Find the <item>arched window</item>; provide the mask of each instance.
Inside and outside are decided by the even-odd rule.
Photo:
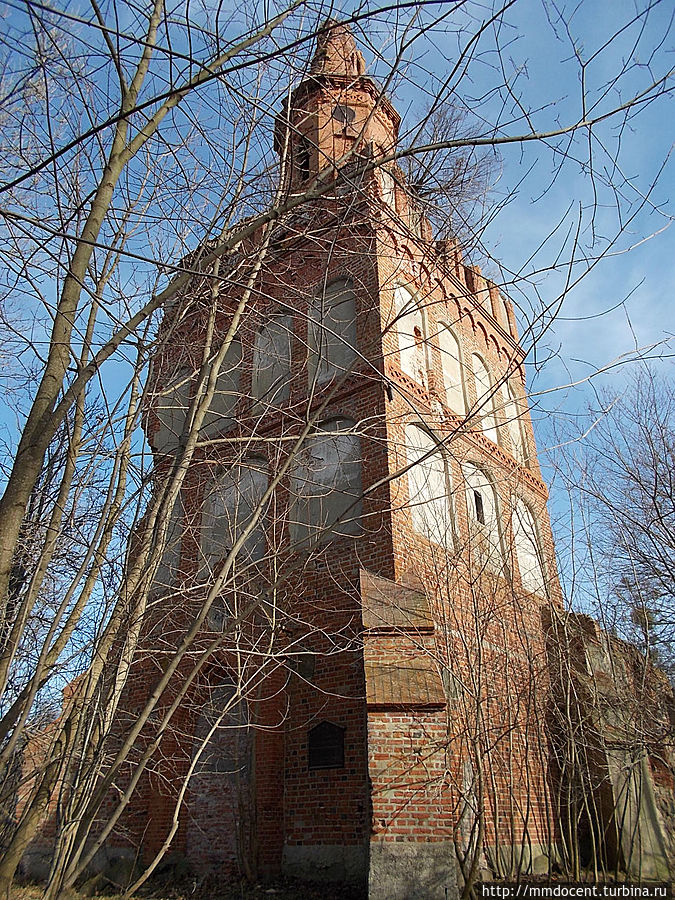
[[[449,326],[440,323],[439,344],[441,354],[443,378],[448,408],[463,416],[466,412],[459,341]]]
[[[406,452],[408,464],[413,466],[408,471],[408,485],[413,529],[431,540],[446,547],[453,547],[453,529],[451,499],[451,479],[446,457],[437,447],[436,443],[429,433],[416,425],[407,425],[406,430]]]
[[[242,348],[240,339],[235,336],[232,340],[223,360],[217,377],[215,391],[209,409],[204,418],[200,433],[200,437],[209,438],[232,427],[235,421],[234,416],[235,408],[240,397],[240,378],[242,355]]]
[[[484,472],[471,464],[465,464],[463,468],[466,485],[470,548],[482,565],[494,571],[499,571],[502,566],[503,558],[495,493],[493,486]]]
[[[253,397],[262,402],[257,405],[263,408],[280,404],[289,399],[290,386],[291,344],[292,321],[289,315],[278,315],[272,317],[268,323],[256,334],[254,346],[252,388]]]
[[[472,354],[472,363],[477,399],[478,414],[481,419],[481,426],[484,434],[491,440],[496,443],[498,442],[497,424],[493,391],[490,377],[485,363],[478,354]]]
[[[517,499],[514,504],[512,518],[512,527],[517,560],[523,589],[531,593],[546,597],[546,584],[540,547],[537,535],[536,524],[532,512],[522,500]]]
[[[354,291],[351,281],[343,279],[330,283],[310,305],[308,312],[308,372],[310,385],[324,383],[336,376],[343,375],[352,369],[357,358],[356,343],[356,312]]]
[[[397,286],[394,291],[394,296],[396,317],[395,326],[397,336],[401,371],[426,388],[427,382],[426,336],[422,313],[412,293],[405,286]]]
[[[189,404],[190,387],[193,370],[189,367],[181,367],[159,395],[157,401],[156,411],[159,422],[159,427],[151,438],[152,446],[161,453],[169,453],[176,450],[182,433]]]
[[[266,460],[251,459],[233,466],[217,476],[206,496],[203,509],[201,549],[205,562],[211,567],[226,556],[240,538],[259,508],[268,485],[268,472]],[[261,514],[237,555],[237,559],[245,564],[264,558],[266,550],[266,543],[263,519]]]
[[[522,422],[522,407],[510,383],[504,382],[502,385],[502,391],[504,399],[504,413],[512,447],[513,456],[520,464],[526,464],[528,457]]]
[[[336,419],[322,424],[309,437],[294,468],[291,479],[290,532],[292,542],[326,540],[342,535],[357,535],[361,533],[361,453],[359,436],[354,431],[355,423],[348,419]]]

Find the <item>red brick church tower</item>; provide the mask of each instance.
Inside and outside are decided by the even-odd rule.
[[[238,258],[220,261],[215,318],[199,280],[165,316],[165,344],[154,366],[157,400],[147,417],[147,432],[161,472],[183,442],[207,339],[226,351],[197,450],[185,480],[159,578],[171,596],[212,600],[196,649],[223,634],[222,646],[211,654],[128,824],[150,859],[171,827],[178,785],[193,762],[194,771],[173,845],[197,871],[234,869],[369,886],[370,897],[451,897],[461,879],[481,871],[504,875],[547,867],[555,835],[547,775],[549,755],[544,725],[548,688],[543,615],[560,601],[551,535],[525,391],[522,356],[511,303],[478,270],[465,263],[456,241],[435,241],[421,205],[393,157],[401,118],[370,76],[348,28],[329,21],[321,33],[311,68],[278,116],[274,143],[282,159],[283,205],[305,197],[272,228],[247,236]],[[175,600],[163,607],[162,640],[181,627]],[[150,662],[133,683],[140,697],[152,677]]]

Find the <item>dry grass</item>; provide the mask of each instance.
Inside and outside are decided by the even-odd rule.
[[[362,900],[365,896],[361,891],[344,886],[328,885],[309,885],[285,881],[270,885],[257,884],[253,885],[233,884],[208,887],[199,885],[183,890],[175,886],[161,890],[143,889],[137,896],[139,900]],[[13,888],[11,900],[42,900],[42,889],[38,886],[22,886]],[[89,900],[83,893],[72,891],[62,896],[61,900]],[[99,900],[120,900],[121,895],[117,894],[104,893],[94,895]]]
[[[12,900],[42,900],[43,894],[43,889],[39,886],[27,885],[29,886],[13,886],[11,896]],[[67,895],[67,900],[87,900],[81,892],[72,891]],[[97,896],[98,900],[119,900],[120,894],[103,894]],[[66,900],[65,896],[62,900]]]

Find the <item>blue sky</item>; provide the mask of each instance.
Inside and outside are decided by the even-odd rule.
[[[675,330],[670,309],[674,270],[672,217],[675,212],[671,197],[675,162],[671,155],[647,206],[638,213],[605,258],[567,294],[546,342],[555,350],[560,343],[559,355],[531,379],[532,390],[576,380],[639,346],[661,341]],[[515,269],[568,209],[567,221],[572,224],[583,209],[583,244],[590,246],[589,224],[594,197],[592,180],[580,165],[563,161],[555,186],[542,196],[559,162],[539,145],[527,145],[522,152],[516,147],[502,148],[505,187],[517,180],[529,165],[534,164],[514,203],[505,209],[485,236],[486,244],[510,267]],[[520,20],[523,38],[510,49],[515,63],[526,66],[527,78],[522,90],[536,106],[555,99],[557,112],[543,112],[535,121],[541,128],[558,118],[562,124],[580,111],[579,67],[572,54],[572,41],[553,39],[551,26],[544,20],[541,3],[525,0],[516,4],[513,17]],[[675,65],[671,3],[661,3],[653,8],[643,34],[639,36],[640,21],[631,26],[589,66],[587,89],[591,99],[598,96],[597,87],[610,82],[623,60],[640,64],[611,86],[599,108],[620,104]],[[638,206],[640,192],[646,194],[672,147],[675,99],[664,96],[641,110],[623,131],[619,148],[616,126],[611,120],[597,127],[597,134],[613,156],[618,148],[621,173],[613,172],[610,177],[623,194],[622,215],[628,218]],[[633,3],[582,3],[570,22],[574,44],[586,60],[634,15]],[[599,186],[595,251],[602,250],[618,230],[617,205],[610,189]],[[561,290],[564,274],[553,273],[540,279],[540,291],[549,299]],[[595,163],[602,175],[611,157],[595,146]],[[582,155],[586,138],[581,132],[572,149]],[[553,258],[550,246],[539,257],[543,266]],[[583,390],[574,390],[570,403],[583,402]],[[648,53],[663,40],[663,45],[651,61]]]
[[[590,177],[587,131],[579,131],[573,140],[502,145],[499,150],[501,170],[493,192],[494,199],[512,198],[483,234],[486,258],[479,260],[488,276],[508,282],[518,273],[507,292],[521,308],[521,326],[540,306],[561,297],[561,308],[528,357],[528,384],[532,394],[531,407],[545,479],[552,485],[550,509],[559,549],[565,554],[569,525],[569,498],[552,465],[560,451],[555,448],[561,432],[579,427],[589,404],[598,407],[597,390],[622,391],[632,366],[623,362],[598,375],[593,375],[614,361],[644,355],[661,358],[660,371],[671,373],[675,353],[673,299],[675,268],[674,216],[675,158],[672,152],[675,96],[665,95],[593,127],[593,162],[596,178]],[[518,0],[504,16],[508,24],[485,32],[465,73],[453,80],[454,98],[479,117],[484,134],[526,134],[529,127],[517,107],[534,111],[529,121],[536,131],[549,131],[582,118],[581,59],[588,115],[596,116],[621,105],[675,68],[673,5],[669,2],[549,2],[545,0]],[[469,25],[488,19],[493,8],[482,3],[456,10],[457,34],[424,38],[410,52],[409,82],[400,90],[399,109],[415,108],[415,79],[425,86],[442,80],[466,43]],[[579,226],[579,248],[592,257],[606,254],[586,275],[581,261],[571,269],[572,289],[565,290],[571,243]],[[512,92],[494,91],[504,74],[511,80]],[[497,40],[504,49],[500,58],[495,51]],[[672,73],[666,83],[672,91],[675,81]],[[553,271],[546,271],[554,260],[559,266]],[[555,233],[538,249],[552,229]]]
[[[641,192],[646,194],[663,161],[668,160],[650,200],[658,209],[647,207],[639,213],[606,257],[566,295],[560,312],[529,358],[529,385],[535,396],[534,416],[541,448],[550,444],[551,411],[575,414],[594,394],[588,385],[536,395],[584,377],[637,347],[661,342],[672,332],[671,295],[674,271],[671,187],[674,183],[671,153],[675,101],[668,95],[641,109],[622,129],[620,143],[614,119],[597,126],[596,135],[609,149],[608,156],[598,143],[594,148],[595,163],[602,178],[618,147],[621,169],[607,175],[621,193],[621,215],[631,216]],[[448,96],[471,112],[483,134],[524,134],[529,129],[514,100],[533,111],[533,127],[546,130],[575,121],[581,113],[580,68],[575,52],[588,61],[586,91],[594,114],[618,105],[675,66],[671,2],[640,0],[637,10],[650,9],[649,15],[627,25],[636,15],[636,4],[627,0],[552,3],[548,0],[517,0],[499,24],[487,29],[474,49],[470,64],[453,78]],[[594,185],[582,163],[562,156],[540,142],[500,146],[500,175],[494,189],[494,199],[512,198],[483,235],[484,246],[494,261],[476,259],[497,282],[509,271],[527,276],[531,269],[544,269],[557,257],[563,268],[534,276],[539,297],[520,277],[508,293],[525,309],[556,298],[564,283],[569,246],[559,237],[575,227],[582,211],[582,246],[589,248]],[[453,66],[476,27],[489,19],[495,9],[488,3],[446,4],[427,7],[415,24],[421,25],[442,13],[449,13],[443,28],[419,37],[405,54],[404,81],[391,89],[406,125],[412,126],[422,105]],[[617,195],[599,181],[594,252],[604,249],[617,232]],[[372,26],[371,42],[392,58],[394,29],[384,24]],[[580,132],[568,150],[580,160],[584,159],[586,134]],[[512,94],[493,92],[505,74],[512,84]],[[621,369],[615,369],[601,381],[614,385],[621,384]],[[558,224],[556,235],[536,254],[543,237]],[[372,67],[374,54],[364,46],[365,56]],[[352,11],[356,4],[346,1],[344,11]],[[398,22],[409,19],[409,11],[403,11]],[[662,344],[664,355],[673,350]],[[554,147],[567,147],[560,139]]]
[[[588,131],[582,129],[571,139],[502,145],[493,199],[512,198],[484,233],[485,259],[475,259],[495,281],[505,281],[512,300],[522,306],[521,323],[564,291],[571,240],[563,237],[580,227],[579,248],[591,256],[607,255],[581,279],[585,265],[577,263],[572,272],[573,289],[565,291],[561,309],[529,359],[529,383],[533,392],[580,380],[623,354],[665,340],[673,331],[670,292],[674,274],[673,201],[675,159],[671,154],[675,116],[675,96],[661,96],[593,127],[593,179],[589,171]],[[496,24],[488,27],[472,49],[469,62],[453,77],[447,99],[468,111],[481,135],[511,136],[567,126],[583,118],[582,93],[586,98],[586,118],[601,115],[625,103],[675,68],[673,4],[664,0],[584,2],[517,0]],[[499,6],[488,3],[442,4],[425,9],[416,21],[421,26],[443,12],[448,16],[439,28],[417,38],[403,56],[402,79],[390,89],[407,128],[450,71],[478,27],[489,20]],[[540,399],[546,410],[560,406],[574,411],[586,402],[584,386]],[[373,27],[373,42],[391,60],[395,53],[394,27]],[[537,252],[540,242],[555,228],[555,235]],[[538,296],[526,282],[532,272]],[[673,352],[671,345],[662,345],[658,353]],[[373,68],[373,54],[366,52],[367,61]],[[557,271],[545,271],[555,259]],[[507,78],[511,90],[498,86]],[[613,368],[609,381],[621,377]],[[666,87],[675,88],[672,73]]]

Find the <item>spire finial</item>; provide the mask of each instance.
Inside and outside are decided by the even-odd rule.
[[[337,20],[329,18],[324,23],[317,36],[317,45],[311,66],[311,75],[337,75],[353,77],[357,77],[365,73],[365,61],[363,56],[357,48],[351,30],[347,24],[341,23]]]

